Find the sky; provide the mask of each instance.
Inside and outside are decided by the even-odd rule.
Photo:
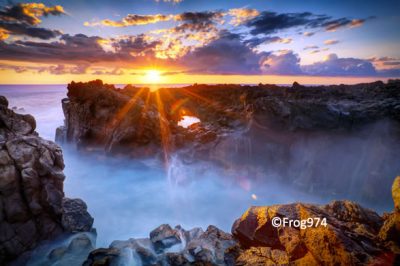
[[[263,0],[202,1],[196,0],[102,0],[90,1],[74,0],[18,1],[0,0],[0,84],[64,84],[73,81],[83,81],[101,79],[109,83],[123,84],[166,83],[271,83],[288,84],[296,81],[306,84],[358,83],[400,77],[400,14],[400,1],[387,0],[375,1],[337,0],[333,1]]]

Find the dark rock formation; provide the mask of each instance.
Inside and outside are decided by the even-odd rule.
[[[325,206],[299,203],[284,205],[276,205],[264,207],[252,207],[245,212],[242,217],[235,222],[232,228],[232,234],[239,243],[239,248],[235,251],[236,257],[235,265],[347,265],[397,265],[400,261],[400,224],[399,213],[396,209],[393,213],[381,217],[374,212],[350,201],[334,201]],[[277,218],[292,220],[306,220],[311,226],[311,217],[313,221],[312,227],[301,228],[301,225],[284,225],[274,226],[273,218]],[[318,219],[326,218],[326,227],[323,223],[316,224]]]
[[[68,85],[68,98],[62,101],[65,118],[65,126],[57,129],[58,139],[77,142],[81,147],[90,147],[97,146],[111,152],[123,152],[129,155],[138,156],[152,155],[160,150],[160,145],[168,143],[168,149],[173,150],[189,144],[214,142],[226,132],[245,127],[252,121],[271,129],[311,130],[352,128],[384,118],[400,121],[400,81],[392,81],[385,84],[379,81],[367,84],[306,87],[295,83],[290,87],[281,87],[273,85],[244,86],[236,85],[195,85],[182,88],[162,89],[152,92],[148,89],[128,86],[123,89],[117,89],[111,85],[105,85],[99,80],[86,83],[72,83]],[[177,122],[181,119],[182,115],[193,115],[200,119],[201,123],[187,130],[177,126]]]
[[[126,241],[115,241],[106,249],[102,248],[92,251],[84,264],[85,266],[94,265],[186,265],[226,265],[229,257],[224,255],[226,251],[234,247],[236,243],[233,239],[231,235],[224,232],[214,226],[209,226],[205,232],[200,228],[195,228],[191,230],[187,231],[179,226],[172,228],[168,225],[162,225],[150,233],[150,238],[142,239],[130,239]]]
[[[62,202],[69,202],[69,205],[81,205],[81,200],[72,200],[64,197],[63,184],[65,177],[63,173],[64,163],[61,149],[55,143],[41,139],[35,131],[36,123],[34,118],[30,115],[17,114],[8,108],[8,100],[0,95],[0,265],[15,258],[21,254],[34,248],[43,240],[51,239],[66,231],[75,230],[90,230],[93,222],[85,208],[76,211],[76,214],[71,214],[71,210]],[[81,217],[86,218],[81,221]]]
[[[68,85],[68,98],[62,101],[66,124],[57,130],[57,140],[76,143],[81,150],[98,151],[134,157],[157,157],[170,162],[172,157],[186,165],[205,162],[234,173],[240,171],[239,166],[245,165],[249,176],[255,176],[257,172],[276,177],[278,182],[282,181],[306,192],[345,197],[351,195],[355,199],[380,204],[390,201],[385,189],[392,182],[387,177],[397,175],[400,170],[397,155],[400,145],[400,82],[396,80],[387,83],[379,82],[365,84],[305,87],[296,83],[291,87],[281,87],[273,85],[244,86],[236,85],[196,85],[180,88],[160,89],[151,93],[150,89],[128,86],[119,90],[98,80],[86,83],[72,83]],[[195,116],[201,121],[186,128],[177,125],[183,116]]]

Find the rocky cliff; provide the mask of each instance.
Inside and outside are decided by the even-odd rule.
[[[130,239],[126,241],[115,241],[107,248],[102,248],[92,251],[84,264],[85,266],[96,265],[236,265],[248,266],[267,265],[400,265],[400,214],[399,210],[400,176],[393,182],[392,193],[396,209],[391,213],[386,214],[382,217],[373,211],[365,208],[354,202],[348,201],[334,201],[326,205],[318,205],[299,203],[280,205],[251,207],[232,225],[232,235],[224,232],[213,226],[209,226],[206,231],[197,228],[187,231],[179,226],[173,228],[168,225],[162,225],[151,232],[149,238],[139,239]],[[276,218],[283,220],[303,220],[308,222],[309,227],[303,227],[299,224],[273,224]],[[316,219],[326,220],[317,224]],[[311,225],[310,220],[316,221]]]
[[[0,95],[0,264],[3,265],[37,246],[44,240],[52,239],[66,232],[88,231],[92,228],[93,218],[88,214],[86,205],[82,200],[66,198],[63,191],[63,182],[65,178],[63,173],[64,165],[62,152],[59,146],[52,142],[40,138],[35,131],[36,124],[34,118],[30,115],[18,115],[8,108],[8,100]]]

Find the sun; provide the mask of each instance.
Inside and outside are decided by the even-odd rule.
[[[144,81],[147,83],[156,84],[160,82],[161,80],[161,72],[157,70],[148,70],[145,72]]]

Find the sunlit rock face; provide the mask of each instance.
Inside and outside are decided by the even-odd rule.
[[[246,169],[250,176],[264,175],[295,186],[307,192],[316,192],[333,197],[352,195],[373,202],[388,202],[389,198],[386,189],[392,182],[386,177],[396,175],[400,170],[400,166],[397,162],[397,152],[400,148],[399,136],[400,132],[400,82],[395,80],[387,83],[379,82],[364,84],[305,87],[296,83],[291,87],[281,87],[273,85],[244,86],[236,85],[196,85],[180,88],[162,88],[153,92],[148,89],[128,86],[121,90],[96,80],[88,83],[72,83],[68,85],[68,98],[62,101],[65,115],[65,125],[58,129],[58,140],[76,143],[79,148],[86,151],[98,151],[138,158],[156,157],[166,161],[169,165],[177,159],[187,164],[203,161],[211,163],[225,171],[240,172]],[[182,126],[185,117],[192,117],[188,123]]]
[[[239,244],[234,254],[236,265],[377,265],[397,265],[400,261],[400,244],[399,240],[400,226],[398,214],[396,210],[392,213],[381,217],[376,213],[350,201],[334,201],[326,205],[316,205],[300,203],[257,207],[251,207],[235,222],[232,228],[232,234]],[[274,222],[276,218],[292,220],[302,220],[313,219],[313,226],[302,228],[298,226],[277,226]],[[326,218],[326,226],[321,223],[317,224],[315,219],[322,219]]]
[[[85,208],[75,209],[75,212],[87,218],[85,222],[87,227],[79,227],[75,226],[79,221],[81,217],[69,215],[69,209],[63,205],[63,201],[73,202],[80,201],[64,198],[63,183],[65,177],[63,173],[64,165],[62,152],[58,145],[50,141],[43,140],[35,131],[36,124],[33,116],[17,114],[8,108],[8,101],[0,95],[0,264],[13,260],[23,253],[34,248],[43,240],[51,239],[65,232],[81,231],[91,228],[93,221]]]

